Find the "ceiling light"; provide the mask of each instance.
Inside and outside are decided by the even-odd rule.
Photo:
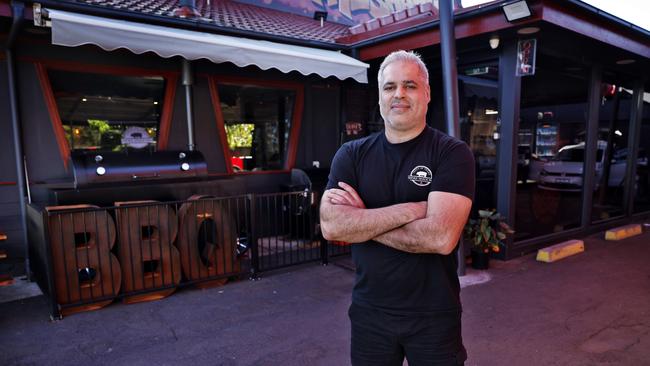
[[[517,33],[523,35],[533,34],[539,32],[540,28],[538,27],[525,27],[518,30]]]
[[[154,101],[153,104],[156,105],[159,103],[156,101]]]
[[[636,60],[632,59],[624,59],[616,61],[616,64],[621,65],[626,65],[631,64],[636,62]]]
[[[512,22],[529,17],[532,15],[529,7],[525,0],[520,0],[522,1],[517,1],[503,6],[502,9],[506,18],[508,22]]]
[[[82,98],[82,102],[86,102],[87,100],[87,98]]]
[[[489,40],[489,44],[491,49],[496,49],[499,45],[500,40],[498,35],[494,34],[496,35],[492,35]]]
[[[621,136],[623,135],[621,131],[619,130],[615,130],[615,132],[614,132],[617,136]]]

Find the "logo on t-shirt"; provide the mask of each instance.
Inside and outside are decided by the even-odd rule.
[[[419,186],[425,186],[429,185],[432,181],[432,172],[428,167],[420,165],[415,167],[408,176],[408,180]]]

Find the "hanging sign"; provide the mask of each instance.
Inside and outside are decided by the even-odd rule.
[[[361,134],[363,130],[363,126],[360,122],[348,121],[350,122],[346,122],[345,127],[346,135],[348,136],[357,135],[361,135]]]
[[[520,40],[518,43],[517,53],[516,76],[529,76],[535,74],[536,48],[536,39],[529,39],[527,40]]]

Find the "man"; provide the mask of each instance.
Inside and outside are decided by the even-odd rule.
[[[384,121],[385,131],[343,144],[333,159],[328,185],[321,201],[320,215],[322,233],[326,239],[353,243],[352,255],[356,268],[356,279],[349,315],[351,322],[351,359],[353,365],[402,365],[405,356],[410,366],[427,365],[462,365],[466,358],[461,336],[461,309],[455,248],[471,208],[474,189],[474,158],[466,144],[425,125],[430,93],[427,68],[418,55],[412,52],[398,51],[387,56],[380,67],[378,75],[380,113]]]

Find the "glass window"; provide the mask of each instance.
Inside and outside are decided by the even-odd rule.
[[[47,70],[67,141],[71,150],[120,151],[129,148],[141,149],[146,148],[155,149],[156,145],[166,81],[161,76],[129,76],[56,70]]]
[[[649,165],[650,143],[650,90],[646,89],[643,98],[643,115],[641,123],[639,141],[639,149],[636,164],[636,179],[633,212],[643,212],[650,211],[650,169]],[[626,91],[628,94],[632,91]]]
[[[595,165],[595,183],[592,201],[592,221],[595,222],[623,215],[624,189],[626,184],[627,156],[627,149],[629,134],[629,127],[631,94],[626,92],[619,84],[619,79],[612,73],[605,71],[603,78],[604,82],[601,86],[601,99],[599,107],[598,138],[598,154]]]
[[[539,52],[537,58],[535,75],[522,77],[520,119],[518,142],[518,163],[517,170],[515,240],[521,240],[578,227],[581,223],[583,179],[586,131],[586,119],[589,79],[588,68],[583,65]]]
[[[475,210],[484,209],[491,209],[496,207],[494,192],[495,188],[497,147],[495,136],[499,119],[498,100],[498,70],[497,61],[490,63],[459,66],[460,121],[461,135],[462,139],[468,144],[474,155],[476,164],[476,190],[474,206]]]
[[[247,171],[276,170],[283,169],[286,161],[296,92],[292,90],[281,89],[249,85],[239,85],[219,84],[218,89],[228,146],[231,154],[231,164],[234,172]]]

